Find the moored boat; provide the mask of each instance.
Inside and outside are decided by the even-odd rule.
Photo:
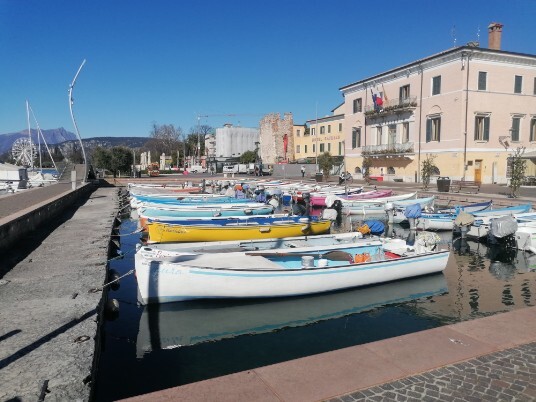
[[[149,235],[148,242],[151,243],[175,242],[216,241],[225,239],[228,240],[238,240],[276,238],[305,235],[313,235],[327,233],[330,229],[331,221],[326,219],[313,219],[316,217],[302,217],[302,221],[294,222],[266,224],[249,224],[241,225],[237,224],[229,225],[184,225],[164,224],[156,222],[146,224]]]
[[[340,248],[320,247],[289,251],[280,249],[264,251],[188,254],[166,258],[155,257],[151,249],[142,248],[136,253],[135,262],[136,275],[142,303],[179,301],[203,298],[247,298],[295,296],[325,292],[391,281],[439,272],[445,269],[449,255],[449,250],[432,251],[435,247],[420,241],[419,233],[415,249],[408,249],[404,241],[383,243],[379,240],[366,245],[353,243]]]

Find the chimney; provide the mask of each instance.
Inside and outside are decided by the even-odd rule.
[[[502,29],[503,25],[499,23],[493,22],[488,27],[488,48],[490,49],[497,50],[501,50],[501,41]]]

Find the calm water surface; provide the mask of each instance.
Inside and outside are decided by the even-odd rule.
[[[488,249],[485,245],[470,241],[453,240],[450,232],[440,234],[443,244],[452,249],[446,270],[441,274],[352,290],[299,298],[255,301],[202,301],[143,306],[137,305],[137,285],[133,275],[123,278],[119,289],[110,292],[108,296],[121,302],[119,316],[105,323],[96,392],[96,401],[108,401],[146,393],[271,364],[485,316],[534,305],[536,301],[536,257],[516,250]],[[139,240],[139,234],[121,237],[121,248],[125,258],[110,262],[110,267],[122,274],[133,268],[134,249]],[[121,228],[122,235],[136,231],[136,221],[125,218]],[[394,235],[408,237],[409,231],[395,225]],[[352,223],[345,220],[342,231]]]

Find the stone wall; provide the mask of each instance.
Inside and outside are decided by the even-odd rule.
[[[283,119],[279,113],[273,113],[264,116],[260,122],[260,155],[264,164],[274,164],[285,160],[294,161],[293,119],[292,113],[284,113]],[[284,151],[284,136],[287,135],[288,140],[287,151],[286,155]]]

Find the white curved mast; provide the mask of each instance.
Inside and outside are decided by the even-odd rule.
[[[72,107],[74,103],[74,98],[73,100],[72,94],[77,78],[80,72],[86,61],[86,59],[84,59],[79,68],[69,88],[69,106],[70,112],[75,129],[81,147],[84,163],[84,176],[81,182],[85,182],[87,178],[87,173],[88,168],[86,156],[85,151],[80,134],[78,128],[73,112],[73,108]]]

